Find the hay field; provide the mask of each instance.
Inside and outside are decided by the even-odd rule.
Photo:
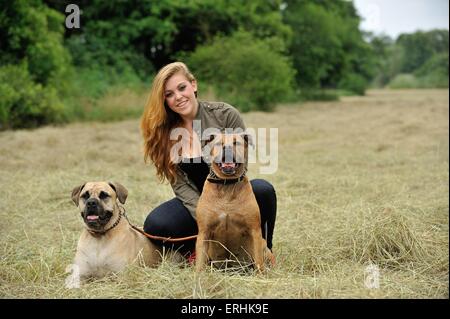
[[[153,168],[143,164],[138,119],[114,123],[76,123],[61,127],[46,127],[30,131],[9,131],[0,133],[0,257],[0,298],[448,298],[449,280],[449,123],[448,90],[418,90],[396,91],[369,91],[367,97],[348,97],[336,102],[282,105],[272,114],[256,112],[243,115],[248,127],[277,127],[279,131],[279,166],[275,175],[260,175],[256,164],[250,166],[249,176],[266,178],[274,184],[278,197],[278,214],[274,237],[274,251],[277,258],[277,267],[262,275],[233,274],[213,271],[196,276],[192,267],[180,267],[166,262],[158,269],[129,267],[125,272],[85,284],[81,289],[65,290],[66,267],[71,263],[83,224],[70,198],[72,188],[87,180],[115,180],[128,187],[129,197],[125,205],[130,219],[141,226],[147,213],[160,202],[172,198],[171,187],[157,183]],[[369,265],[379,268],[379,288],[366,288]]]

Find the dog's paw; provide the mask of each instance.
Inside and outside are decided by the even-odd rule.
[[[274,268],[276,264],[276,259],[274,255],[270,249],[266,248],[264,256],[265,258],[266,264],[267,262],[270,267],[270,268]]]
[[[75,289],[80,288],[80,275],[79,268],[76,264],[71,264],[66,267],[66,273],[70,273],[70,275],[66,277],[65,282],[65,287],[68,289]]]
[[[75,276],[71,275],[70,275],[66,278],[65,283],[65,287],[68,289],[76,289],[80,288],[80,282],[79,278],[75,278]]]

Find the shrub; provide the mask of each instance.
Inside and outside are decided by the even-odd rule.
[[[400,89],[415,88],[419,87],[419,82],[417,78],[412,74],[398,74],[392,79],[388,85],[389,88],[394,89]]]
[[[418,69],[414,73],[420,80],[421,86],[426,87],[448,88],[448,75],[449,66],[448,57],[448,53],[442,53],[440,54],[435,54],[429,59]]]
[[[209,82],[216,89],[219,96],[243,111],[256,110],[271,111],[277,102],[286,101],[292,93],[292,85],[295,74],[288,59],[263,40],[253,38],[248,32],[238,31],[229,37],[219,36],[209,45],[200,46],[191,54],[186,57],[188,65],[200,80]]]
[[[0,67],[0,129],[17,128],[29,128],[55,122],[60,122],[64,120],[64,108],[57,95],[56,89],[49,87],[44,87],[40,84],[35,84],[27,70],[28,68],[25,63],[20,65],[8,65]]]
[[[54,10],[50,9],[40,1],[35,0],[33,1],[13,1],[5,2],[4,7],[0,12],[0,41],[1,43],[0,60],[4,65],[9,64],[18,64],[25,63],[34,82],[40,83],[44,86],[52,86],[58,90],[58,93],[66,93],[68,89],[69,84],[67,80],[71,69],[71,58],[70,54],[63,45],[64,27],[64,15]]]
[[[301,90],[298,95],[298,99],[302,101],[338,101],[339,99],[339,95],[337,91],[338,90],[326,89],[317,89],[307,88],[309,89]]]
[[[389,84],[389,88],[397,89],[420,88],[448,88],[448,54],[444,55],[437,55],[431,58],[425,64],[412,74],[399,74],[392,79]]]
[[[339,89],[346,90],[359,95],[363,95],[365,94],[365,90],[367,86],[367,80],[362,76],[357,74],[351,73],[350,74],[346,74],[343,79],[340,80],[339,85],[338,84]]]

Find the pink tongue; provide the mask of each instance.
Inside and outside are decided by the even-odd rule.
[[[223,162],[222,167],[227,168],[233,168],[235,167],[235,163],[224,163]]]
[[[91,220],[97,220],[99,217],[95,215],[90,215],[86,217],[88,218],[86,219]]]

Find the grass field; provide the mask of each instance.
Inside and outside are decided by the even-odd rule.
[[[260,176],[257,163],[250,166],[249,178],[262,177],[273,183],[278,194],[278,213],[274,237],[274,249],[278,266],[263,275],[235,274],[211,271],[196,276],[192,267],[180,267],[167,262],[156,269],[131,266],[125,272],[85,284],[81,289],[65,290],[66,267],[71,263],[83,224],[78,212],[70,198],[71,189],[86,180],[112,180],[120,182],[128,188],[129,196],[125,206],[132,222],[141,226],[147,213],[158,204],[173,197],[171,186],[158,184],[153,167],[143,164],[138,120],[109,123],[81,123],[58,127],[46,127],[30,131],[8,131],[0,133],[0,185],[1,189],[0,212],[0,297],[5,298],[449,298],[449,111],[448,90],[420,90],[392,91],[369,91],[366,97],[344,97],[340,102],[312,103],[279,106],[275,113],[248,113],[243,116],[248,127],[279,128],[279,164],[277,174]],[[379,268],[379,287],[370,289],[365,286],[370,264]]]

